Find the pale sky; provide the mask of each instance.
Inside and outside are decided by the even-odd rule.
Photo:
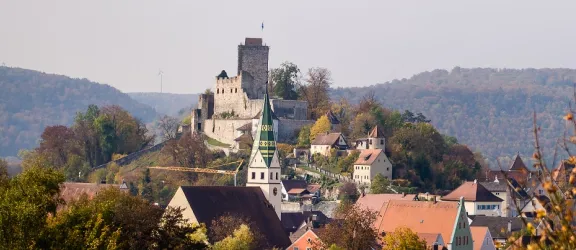
[[[223,69],[235,76],[237,64],[237,45],[247,37],[262,37],[270,47],[270,67],[276,67],[283,61],[295,62],[304,72],[311,67],[325,67],[332,71],[335,86],[366,86],[399,78],[408,78],[417,73],[438,68],[451,70],[454,66],[471,67],[526,68],[559,67],[576,68],[576,1],[570,1],[463,1],[238,1],[196,1],[186,0],[152,1],[137,0],[59,1],[0,0],[0,64],[83,78],[111,85],[125,92],[160,92],[158,70],[164,70],[164,92],[181,93],[198,93],[213,85],[214,77]],[[265,26],[263,33],[260,28],[263,21]]]

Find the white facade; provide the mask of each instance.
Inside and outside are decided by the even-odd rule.
[[[331,145],[311,145],[310,151],[311,153],[311,155],[320,154],[320,155],[329,156],[331,147]]]
[[[501,212],[502,206],[502,202],[483,202],[465,201],[465,208],[469,215],[478,215],[493,216],[498,217],[502,216],[502,210]]]
[[[182,214],[183,218],[187,220],[190,223],[197,223],[198,221],[181,187],[180,186],[170,201],[168,205],[170,207],[183,209]]]
[[[281,170],[278,158],[277,151],[274,154],[270,167],[268,168],[264,162],[263,158],[259,150],[257,151],[250,160],[248,169],[247,182],[246,186],[250,187],[255,186],[260,187],[262,190],[264,195],[274,208],[279,219],[281,216],[281,211],[282,191],[280,175]]]
[[[374,161],[370,164],[355,164],[354,167],[353,178],[355,182],[360,183],[364,183],[370,185],[372,180],[377,174],[381,174],[385,177],[392,181],[393,168],[391,163],[383,151],[378,151],[380,152]]]

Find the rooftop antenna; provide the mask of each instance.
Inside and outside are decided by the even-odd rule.
[[[163,76],[164,72],[160,69],[158,74],[160,77],[160,93],[162,93],[163,81]]]

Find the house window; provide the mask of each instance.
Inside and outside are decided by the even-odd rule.
[[[309,238],[307,238],[307,242],[310,243],[311,241],[311,239]]]
[[[543,190],[539,190],[539,194],[542,195],[543,194]]]
[[[381,139],[380,142],[381,146],[382,145],[384,144],[384,140]]]
[[[389,168],[387,166],[387,171],[389,171]]]
[[[294,247],[293,250],[299,250],[299,248],[298,247]]]
[[[261,172],[261,179],[264,179],[264,172]]]
[[[256,173],[254,172],[252,172],[252,179],[256,179],[255,178]]]
[[[372,139],[369,139],[369,144],[372,145]]]
[[[278,177],[278,172],[276,172],[276,180],[280,179]]]
[[[273,180],[273,173],[271,171],[270,175],[270,179]]]

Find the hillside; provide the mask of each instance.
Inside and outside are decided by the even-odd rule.
[[[574,90],[576,79],[576,70],[570,69],[498,69],[480,68],[466,69],[457,67],[450,71],[438,70],[418,74],[408,79],[396,80],[382,84],[378,84],[367,87],[334,89],[331,94],[334,101],[344,97],[353,103],[359,102],[364,95],[371,93],[387,107],[423,113],[440,132],[456,137],[462,143],[469,145],[473,150],[480,151],[493,162],[498,157],[515,155],[518,151],[526,157],[533,154],[532,111],[536,110],[541,130],[542,144],[551,157],[555,141],[563,133],[564,125],[562,117],[568,109]]]
[[[149,106],[154,108],[158,113],[164,114],[172,116],[181,116],[180,112],[183,112],[184,108],[188,114],[192,107],[195,107],[198,100],[198,94],[183,94],[161,93],[127,93],[131,98],[141,103]]]
[[[153,108],[135,101],[127,95],[108,85],[95,83],[86,79],[75,79],[60,75],[50,74],[26,69],[6,67],[0,67],[0,156],[15,156],[20,149],[30,149],[36,146],[40,135],[46,126],[60,124],[68,126],[72,124],[78,111],[85,111],[89,104],[104,105],[119,105],[143,121],[150,122],[156,118],[157,113]]]

